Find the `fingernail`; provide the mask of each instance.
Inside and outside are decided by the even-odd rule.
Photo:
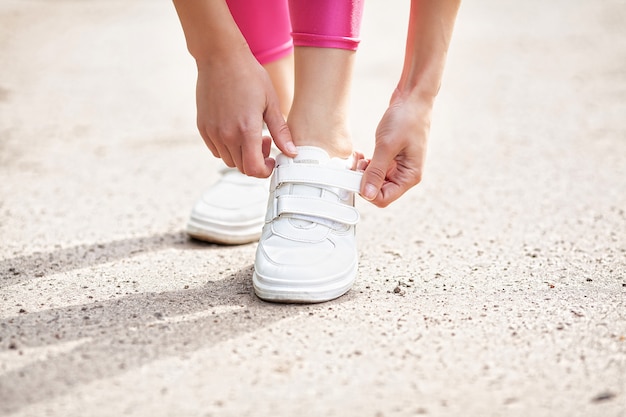
[[[289,153],[296,154],[298,153],[297,149],[293,142],[289,142],[285,144],[285,146]]]
[[[374,185],[370,184],[366,184],[363,195],[364,198],[371,201],[375,198],[378,193],[377,189]]]

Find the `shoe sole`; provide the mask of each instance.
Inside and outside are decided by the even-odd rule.
[[[190,219],[185,230],[189,236],[195,239],[211,243],[226,245],[238,245],[252,243],[258,241],[261,235],[264,220],[253,225],[239,226],[217,225],[201,221]]]
[[[358,267],[355,263],[353,268],[346,274],[340,277],[327,280],[320,280],[321,284],[317,285],[303,286],[291,286],[287,283],[280,285],[267,284],[274,280],[262,276],[253,271],[253,285],[255,293],[261,300],[278,303],[320,303],[332,300],[340,297],[347,293],[352,287],[355,281]]]

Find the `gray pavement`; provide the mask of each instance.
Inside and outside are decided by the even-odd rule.
[[[462,6],[436,111],[424,182],[384,211],[359,200],[360,274],[353,290],[337,301],[311,306],[272,305],[254,298],[250,280],[255,246],[222,247],[189,241],[182,230],[191,205],[205,187],[217,178],[217,164],[194,131],[194,67],[171,3],[146,0],[43,1],[3,0],[0,4],[0,416],[593,416],[626,417],[626,3],[622,1],[467,1]],[[355,83],[352,120],[357,147],[371,153],[374,130],[399,75],[408,2],[368,0]]]

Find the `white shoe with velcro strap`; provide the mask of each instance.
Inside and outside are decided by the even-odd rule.
[[[253,279],[254,290],[259,298],[275,302],[311,303],[328,301],[344,294],[352,287],[357,273],[358,257],[356,246],[355,226],[359,220],[359,214],[354,205],[355,193],[359,192],[362,173],[350,170],[350,160],[331,158],[323,149],[310,146],[298,147],[298,155],[293,159],[279,153],[277,163],[270,185],[270,194],[265,223],[257,249]]]

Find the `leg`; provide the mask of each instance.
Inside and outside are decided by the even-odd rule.
[[[353,68],[359,33],[363,4],[363,0],[290,0],[290,9],[295,49],[295,93],[293,106],[287,122],[296,145],[310,145],[324,148],[331,156],[348,157],[352,152],[352,145],[348,122],[349,103]]]
[[[322,302],[336,298],[348,292],[357,276],[358,262],[355,228],[360,216],[354,205],[354,193],[360,189],[361,174],[351,170],[352,145],[348,125],[348,111],[350,86],[363,0],[289,0],[293,29],[296,79],[294,102],[287,122],[298,149],[298,155],[291,159],[283,154],[278,154],[271,185],[265,225],[257,247],[253,284],[256,294],[264,300],[279,302]]]

